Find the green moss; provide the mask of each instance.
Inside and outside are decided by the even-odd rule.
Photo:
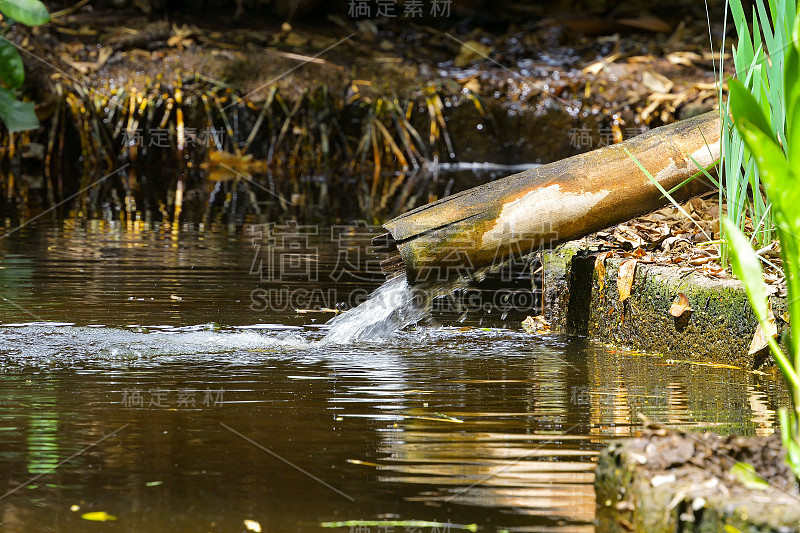
[[[571,242],[544,255],[545,307],[547,316],[555,330],[570,333],[582,333],[600,341],[677,358],[686,358],[724,363],[753,368],[769,359],[762,354],[748,355],[751,340],[756,329],[756,322],[742,285],[735,279],[713,279],[694,272],[684,272],[677,266],[638,263],[630,298],[620,303],[617,283],[619,268],[624,259],[614,258],[606,260],[604,285],[601,291],[596,271],[592,272],[591,279],[574,275],[574,268],[591,268],[589,252],[579,243]],[[567,316],[571,311],[569,306],[582,299],[588,300],[585,330],[567,327]],[[684,293],[694,311],[677,319],[670,315],[669,310],[678,293]],[[772,303],[779,330],[786,326],[780,317],[787,311],[785,298],[773,296]],[[583,264],[576,260],[576,256],[581,258]]]

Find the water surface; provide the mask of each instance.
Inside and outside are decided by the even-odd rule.
[[[356,304],[381,283],[375,260],[364,251],[372,230],[364,225],[341,229],[263,228],[167,229],[69,222],[61,226],[27,228],[0,240],[0,494],[0,521],[3,531],[245,531],[244,519],[258,521],[264,531],[327,531],[322,522],[422,520],[476,526],[483,531],[594,531],[593,471],[598,452],[613,438],[630,435],[640,423],[639,412],[670,425],[728,433],[763,434],[774,431],[776,402],[787,401],[775,378],[741,369],[668,362],[666,357],[610,349],[578,338],[527,335],[509,318],[479,313],[427,321],[381,340],[326,342],[324,326],[335,308]],[[343,526],[333,531],[386,532],[414,531],[412,527]],[[81,515],[101,510],[117,520],[90,524]]]

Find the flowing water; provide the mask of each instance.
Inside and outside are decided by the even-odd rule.
[[[375,229],[362,225],[328,228],[294,226],[170,231],[96,223],[85,225],[69,222],[56,227],[30,227],[0,237],[0,526],[1,531],[246,531],[246,519],[258,522],[263,531],[440,532],[475,526],[481,531],[594,531],[593,471],[597,455],[610,440],[636,431],[639,412],[669,425],[727,433],[766,434],[776,429],[775,409],[787,396],[774,377],[739,369],[670,362],[664,357],[611,349],[577,338],[526,335],[512,314],[504,321],[497,312],[427,316],[425,300],[416,299],[400,277],[387,284],[365,305],[326,324],[341,308],[363,303],[382,280],[365,246]],[[439,521],[440,527],[412,526],[410,521]]]
[[[356,307],[331,319],[328,323],[329,328],[326,332],[324,343],[351,343],[363,340],[374,340],[385,339],[404,327],[418,323],[426,317],[428,307],[424,301],[420,301],[409,286],[405,275],[400,275],[386,282],[373,292],[368,299]]]

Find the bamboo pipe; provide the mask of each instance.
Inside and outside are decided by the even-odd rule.
[[[699,171],[689,156],[706,168],[720,158],[720,118],[717,110],[696,117],[651,130],[626,141],[548,164],[458,193],[410,211],[383,225],[390,232],[373,240],[381,251],[399,250],[400,260],[393,256],[384,262],[384,272],[390,277],[405,270],[411,283],[443,281],[456,275],[468,274],[498,262],[552,247],[642,215],[664,206],[669,202],[623,149],[628,150],[658,181],[668,191]],[[695,180],[692,185],[682,188],[673,195],[676,199],[684,200],[711,187],[705,180]]]

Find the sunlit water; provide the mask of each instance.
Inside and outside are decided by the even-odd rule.
[[[67,224],[58,230],[39,228],[0,240],[0,493],[1,531],[245,531],[244,519],[258,521],[263,531],[323,531],[322,522],[426,520],[481,527],[481,531],[593,531],[594,497],[591,484],[597,454],[613,438],[630,435],[639,424],[638,413],[674,426],[751,434],[773,432],[776,406],[787,397],[773,377],[739,369],[666,362],[666,358],[610,349],[579,339],[524,334],[515,322],[477,315],[455,324],[431,322],[400,277],[385,286],[369,304],[326,325],[336,308],[361,303],[381,282],[376,272],[340,272],[341,249],[354,250],[353,241],[331,243],[327,229],[305,243],[301,257],[281,271],[258,227],[240,233],[183,231],[178,233]],[[98,523],[81,518],[88,512],[106,512],[117,520]],[[388,531],[365,525],[359,533]],[[413,531],[397,525],[394,532]]]

